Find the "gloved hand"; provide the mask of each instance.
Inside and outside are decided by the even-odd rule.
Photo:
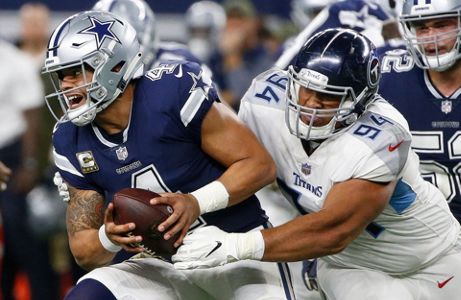
[[[305,285],[309,291],[314,291],[312,290],[318,291],[317,270],[317,259],[310,259],[312,260],[307,260],[303,261],[302,274],[303,281]]]
[[[62,177],[59,172],[55,172],[53,180],[54,184],[57,186],[59,194],[64,202],[68,202],[70,199],[70,195],[69,193],[67,184],[64,181]]]
[[[239,260],[249,259],[260,260],[264,252],[264,241],[260,231],[255,231],[244,233],[227,233],[214,226],[207,226],[195,230],[185,237],[182,246],[180,246],[176,254],[172,256],[172,260],[176,269],[185,269],[208,268],[222,265]]]

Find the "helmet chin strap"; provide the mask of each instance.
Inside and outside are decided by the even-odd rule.
[[[447,53],[433,57],[424,56],[424,59],[426,63],[429,68],[438,72],[442,72],[447,70],[454,65],[456,61],[455,57],[457,52],[455,48],[453,50]]]

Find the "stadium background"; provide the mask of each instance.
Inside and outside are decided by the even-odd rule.
[[[0,36],[8,40],[14,40],[18,33],[19,29],[18,10],[24,3],[31,2],[41,2],[48,6],[52,14],[52,27],[54,28],[61,21],[75,12],[88,9],[97,1],[89,0],[80,0],[76,1],[62,0],[52,0],[34,1],[2,0],[0,3]],[[186,39],[186,30],[184,22],[183,14],[192,3],[197,1],[187,0],[147,0],[157,17],[160,38],[167,40],[172,40],[182,42]],[[290,9],[290,0],[252,0],[259,14],[272,16],[277,20],[285,20],[289,19]],[[213,0],[222,4],[223,0]]]

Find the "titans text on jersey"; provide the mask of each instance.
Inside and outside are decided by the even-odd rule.
[[[311,155],[306,154],[300,139],[290,133],[287,126],[281,126],[285,121],[285,87],[287,80],[286,72],[273,69],[262,74],[255,79],[242,101],[239,117],[249,126],[272,155],[277,165],[277,179],[281,188],[289,199],[303,212],[316,212],[322,209],[325,200],[332,186],[336,183],[346,181],[353,178],[379,182],[397,181],[395,191],[384,209],[352,243],[340,253],[319,258],[337,266],[347,268],[376,269],[392,275],[401,275],[412,272],[442,256],[452,248],[459,235],[460,227],[452,216],[441,192],[436,187],[418,177],[418,159],[416,154],[410,150],[411,138],[407,123],[401,114],[381,97],[372,103],[353,125],[342,132],[322,142]]]

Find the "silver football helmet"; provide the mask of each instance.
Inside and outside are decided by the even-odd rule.
[[[402,13],[399,19],[403,29],[403,36],[407,43],[409,48],[413,55],[418,66],[424,69],[431,69],[439,71],[443,71],[451,67],[460,57],[460,47],[461,27],[460,23],[461,11],[461,0],[426,1],[406,0],[403,5]],[[418,38],[415,31],[414,25],[418,22],[437,19],[449,18],[456,17],[457,21],[457,28],[453,30]],[[440,53],[440,51],[438,43],[457,38],[452,49],[445,53]],[[424,47],[428,45],[435,45],[435,54],[427,53]]]
[[[212,1],[204,0],[193,3],[187,10],[185,16],[189,37],[188,44],[191,51],[203,61],[207,61],[213,49],[217,47],[219,36],[226,23],[226,15],[223,7],[218,3]]]
[[[43,73],[49,75],[56,92],[46,96],[46,101],[51,112],[60,123],[69,121],[81,127],[92,122],[97,114],[111,104],[125,89],[131,79],[143,75],[143,67],[141,53],[135,30],[131,25],[108,12],[87,11],[73,15],[65,20],[54,30],[49,41]],[[68,75],[76,76],[78,74],[83,74],[84,84],[70,89],[63,90],[62,85],[63,78]],[[53,99],[58,99],[63,113],[62,117],[53,110],[55,106],[51,104]],[[80,99],[78,95],[82,89],[86,89],[86,99]],[[76,101],[85,103],[75,108],[70,108]],[[93,71],[92,79],[88,78],[86,71]]]
[[[156,18],[154,13],[149,4],[142,0],[100,0],[93,6],[92,10],[105,11],[110,12],[128,21],[134,28],[137,34],[137,38],[141,48],[140,48],[143,55],[143,61],[146,67],[150,67],[156,55],[159,45],[159,38],[157,33]]]

